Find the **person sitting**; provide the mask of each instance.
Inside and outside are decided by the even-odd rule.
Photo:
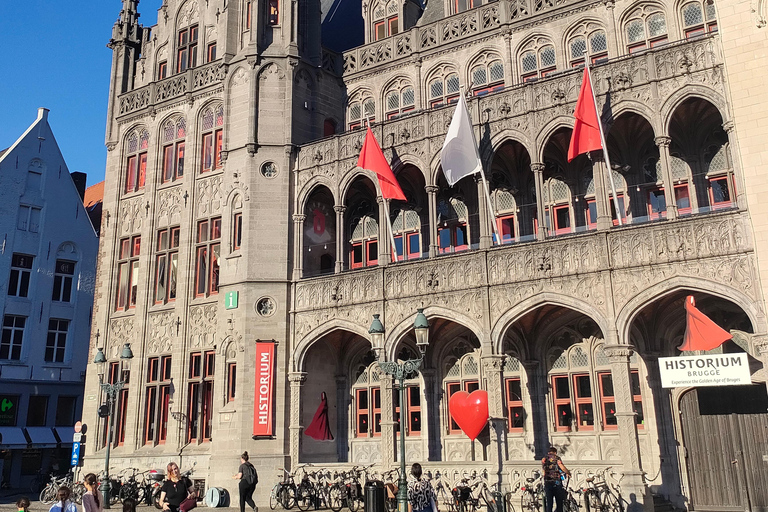
[[[161,489],[161,493],[159,502],[162,510],[170,512],[187,512],[196,506],[195,492],[192,484],[188,478],[182,477],[177,464],[172,462],[167,465],[167,478]]]

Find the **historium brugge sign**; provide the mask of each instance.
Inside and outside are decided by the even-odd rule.
[[[667,388],[697,386],[714,386],[747,385],[752,384],[747,353],[742,353],[730,354],[705,355],[697,356],[683,356],[659,358],[660,373],[662,382],[662,387]]]

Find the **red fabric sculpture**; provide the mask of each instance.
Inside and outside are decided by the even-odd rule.
[[[691,351],[700,350],[704,351],[711,350],[718,347],[726,341],[731,339],[732,337],[729,333],[720,327],[695,307],[695,302],[693,296],[688,296],[685,301],[686,319],[686,329],[683,343],[678,349],[682,351]]]
[[[304,432],[308,436],[319,441],[332,441],[334,438],[331,432],[328,421],[328,407],[326,393],[322,391],[321,396],[321,402],[311,422]]]

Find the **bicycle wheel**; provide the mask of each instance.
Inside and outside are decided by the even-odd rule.
[[[275,510],[278,504],[278,494],[282,486],[279,482],[278,484],[277,484],[273,487],[270,493],[270,508],[271,510]]]
[[[87,490],[83,484],[78,482],[73,484],[71,491],[71,497],[74,502],[79,505],[82,504],[82,497]]]
[[[480,491],[478,501],[482,502],[483,506],[485,506],[488,512],[497,512],[497,508],[496,501],[493,496],[491,492],[487,487],[483,487]]]
[[[565,512],[578,512],[579,506],[576,500],[571,493],[567,493],[569,494],[565,497],[564,504],[563,502]]]
[[[604,495],[604,504],[606,512],[623,512],[623,507],[621,502],[619,498],[611,492],[606,492]]]
[[[358,495],[357,489],[357,485],[353,483],[353,484],[347,487],[347,505],[350,511],[351,512],[356,512],[360,507],[362,497]]]
[[[279,496],[279,500],[282,505],[284,509],[288,510],[292,509],[295,503],[295,491],[288,485],[284,485]]]
[[[53,485],[49,483],[40,493],[39,497],[39,501],[47,505],[53,504],[56,500],[57,494],[57,489]]]
[[[513,503],[514,494],[512,492],[508,492],[504,494],[505,506],[505,512],[515,512],[515,509]]]
[[[328,504],[329,508],[335,512],[339,512],[343,506],[344,502],[344,497],[345,493],[339,484],[335,484],[329,489],[328,500]]]
[[[521,509],[525,511],[533,512],[537,510],[537,506],[536,505],[537,501],[533,494],[529,492],[525,492],[521,498]]]
[[[595,512],[602,511],[603,507],[599,495],[595,492],[590,492],[588,500],[587,510],[590,510]]]
[[[135,499],[134,493],[135,494],[133,486],[129,484],[126,484],[121,487],[118,493],[119,500],[122,502],[126,499],[131,498]]]
[[[305,482],[303,482],[297,487],[295,501],[297,506],[300,511],[305,512],[311,507],[314,501],[313,496],[313,491],[311,485]]]

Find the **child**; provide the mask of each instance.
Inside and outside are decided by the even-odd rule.
[[[78,512],[76,504],[71,501],[70,502],[71,492],[68,486],[63,486],[59,488],[57,496],[59,501],[50,507],[49,512]]]
[[[18,512],[29,512],[30,500],[26,497],[22,497],[16,502],[16,506],[18,510]]]

